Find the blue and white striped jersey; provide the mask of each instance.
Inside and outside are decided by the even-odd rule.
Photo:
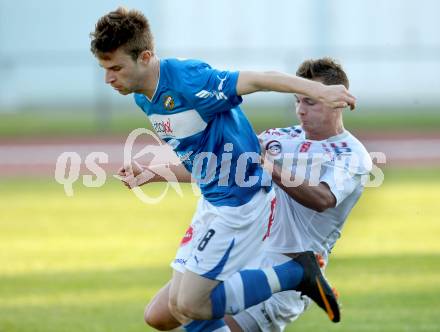
[[[135,94],[134,97],[137,104],[148,117],[159,137],[171,146],[185,166],[196,178],[204,197],[214,206],[239,206],[248,202],[261,187],[261,176],[263,172],[259,162],[260,147],[256,136],[249,122],[239,107],[243,99],[237,95],[236,88],[239,73],[213,69],[206,63],[196,60],[162,59],[160,63],[160,76],[156,90],[151,101],[144,94]]]

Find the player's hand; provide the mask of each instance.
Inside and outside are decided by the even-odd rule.
[[[118,170],[118,175],[123,177],[127,176],[132,175],[135,177],[142,173],[144,170],[144,169],[139,163],[134,160],[129,164],[125,165]]]
[[[320,93],[318,99],[326,105],[334,109],[347,108],[349,105],[351,110],[354,110],[356,106],[356,98],[352,95],[350,93],[343,85],[326,85],[322,84]]]
[[[125,186],[130,189],[151,182],[155,178],[155,174],[148,169],[148,167],[145,167],[133,160],[130,164],[125,165],[118,170],[118,175],[114,176],[119,179],[123,184]]]
[[[119,168],[117,176],[114,177],[118,178],[123,184],[123,185],[130,189],[135,188],[138,184],[138,182],[136,178],[141,174],[143,170],[142,166],[137,163],[136,161],[132,161],[131,163],[123,166],[124,167]]]
[[[127,176],[127,172],[125,167],[120,167],[118,170],[117,176],[118,175],[119,177],[123,177]]]
[[[118,170],[117,175],[114,175],[114,177],[121,181],[123,185],[130,189],[131,189],[129,182],[129,179],[134,177],[130,174],[129,175],[129,170],[125,167],[120,167]]]
[[[117,175],[114,175],[114,177],[120,180],[124,186],[128,188],[128,189],[132,189],[136,184],[136,180],[130,169],[125,166],[119,168]]]

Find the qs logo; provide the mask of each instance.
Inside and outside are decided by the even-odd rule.
[[[152,164],[160,164],[154,160],[159,155],[153,145],[148,145],[140,151],[134,156],[132,156],[133,147],[136,140],[139,136],[144,135],[151,136],[159,147],[163,145],[162,141],[151,131],[145,128],[138,128],[131,132],[126,141],[124,148],[124,165],[130,165],[132,161],[137,159],[147,154],[152,154],[153,156]],[[157,197],[152,197],[146,194],[140,187],[136,186],[131,189],[134,193],[142,202],[150,204],[157,204],[164,198],[170,186],[182,197],[183,193],[181,189],[174,173],[166,167],[163,171],[156,170],[154,172],[166,180],[167,185],[161,195]],[[150,174],[151,178],[155,174]],[[148,173],[152,173],[149,170]]]

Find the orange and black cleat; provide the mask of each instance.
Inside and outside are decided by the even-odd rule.
[[[340,321],[340,310],[336,295],[329,284],[326,280],[321,272],[318,260],[314,253],[310,250],[305,252],[289,255],[292,259],[303,267],[304,271],[303,279],[296,290],[300,291],[304,295],[308,296],[310,298],[320,307],[326,312],[330,320],[335,323]]]

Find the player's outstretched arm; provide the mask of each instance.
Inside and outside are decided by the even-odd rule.
[[[142,165],[134,161],[131,165],[127,165],[119,169],[118,173],[118,177],[126,187],[130,189],[150,183],[157,182],[171,182],[190,183],[192,179],[191,175],[182,164],[158,164]]]
[[[282,171],[282,167],[278,163],[273,163],[269,160],[265,158],[264,166],[270,173],[273,181],[293,199],[302,205],[318,212],[322,212],[329,208],[336,207],[336,199],[326,182],[321,182],[317,185],[310,185],[307,180],[303,183],[295,186],[287,186],[284,184],[291,182],[291,174]]]
[[[187,169],[181,164],[175,164],[169,163],[171,164],[167,164],[149,165],[148,169],[156,174],[154,182],[165,182],[170,181],[172,177],[168,177],[167,175],[170,174],[174,175],[176,181],[182,183],[192,183],[192,178],[191,173],[189,173]]]
[[[283,73],[272,71],[266,72],[240,71],[236,89],[238,95],[244,95],[259,91],[271,91],[303,94],[320,101],[332,108],[344,108],[348,106],[353,110],[355,107],[356,100],[343,85],[324,85],[322,83]]]

